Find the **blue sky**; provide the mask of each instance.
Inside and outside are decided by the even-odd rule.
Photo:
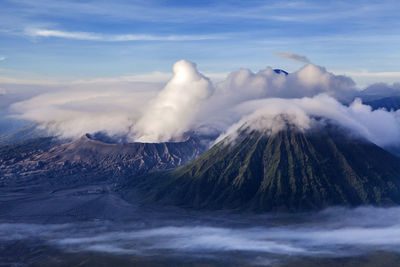
[[[200,70],[209,73],[224,73],[241,68],[248,68],[254,71],[270,66],[295,71],[305,63],[278,56],[273,53],[280,52],[298,54],[306,57],[312,62],[335,72],[348,74],[356,78],[384,81],[400,81],[400,0],[364,1],[176,1],[114,1],[18,0],[2,0],[0,6],[0,78],[71,80],[119,76],[157,71],[170,72],[172,63],[182,58],[196,62]]]

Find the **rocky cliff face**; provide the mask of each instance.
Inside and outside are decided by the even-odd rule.
[[[336,130],[317,131],[308,133],[303,133],[292,129],[282,131],[271,136],[255,131],[241,133],[235,141],[227,144],[222,142],[216,145],[196,160],[181,168],[161,174],[147,176],[137,180],[133,186],[142,190],[150,201],[160,201],[193,208],[222,209],[240,209],[260,211],[280,210],[295,211],[318,209],[333,205],[355,206],[364,204],[385,205],[400,203],[400,160],[391,154],[370,142],[349,137]]]
[[[29,141],[16,145],[5,146],[0,149],[0,175],[3,181],[23,177],[43,177],[58,183],[72,183],[78,181],[95,180],[107,180],[138,175],[153,171],[174,168],[182,165],[194,159],[202,153],[207,147],[197,139],[191,138],[183,142],[149,143],[111,144],[92,139],[86,134],[78,140],[61,145],[51,138],[42,138]]]

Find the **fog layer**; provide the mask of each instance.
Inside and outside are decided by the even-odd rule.
[[[32,224],[0,223],[0,242],[8,242],[18,240],[45,240],[46,244],[53,246],[64,251],[76,252],[91,251],[121,255],[134,255],[144,257],[180,257],[185,258],[208,257],[217,259],[225,253],[239,253],[238,255],[252,255],[252,257],[242,257],[242,261],[249,264],[254,264],[256,259],[265,263],[275,259],[279,259],[280,255],[322,257],[336,257],[360,255],[367,254],[377,250],[381,251],[400,252],[400,208],[380,208],[365,207],[356,209],[332,208],[310,216],[310,214],[285,216],[261,215],[250,215],[244,218],[234,215],[227,215],[210,220],[211,214],[197,214],[189,216],[172,216],[166,213],[166,218],[160,220],[160,213],[156,221],[152,222],[147,215],[145,220],[139,218],[144,214],[138,214],[138,219],[122,223],[107,221],[61,224]],[[218,260],[224,261],[222,257]]]

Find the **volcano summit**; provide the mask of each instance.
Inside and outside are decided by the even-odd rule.
[[[210,150],[194,161],[178,169],[138,178],[133,183],[146,192],[147,199],[170,203],[185,207],[200,209],[224,209],[262,211],[302,211],[319,209],[334,205],[352,206],[365,205],[390,205],[400,203],[400,159],[367,140],[347,134],[341,127],[326,125],[307,131],[302,131],[294,127],[285,127],[274,133],[242,128],[233,141],[227,138],[213,146]]]

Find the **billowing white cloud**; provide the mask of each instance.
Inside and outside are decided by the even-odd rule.
[[[242,119],[229,128],[227,132],[218,138],[219,141],[230,135],[234,136],[238,129],[243,126],[253,129],[266,132],[271,133],[284,129],[287,125],[287,121],[300,130],[304,131],[313,127],[316,122],[314,118],[320,118],[348,129],[351,134],[360,136],[374,143],[383,147],[393,145],[400,145],[400,112],[388,111],[381,109],[372,111],[370,106],[362,104],[361,100],[357,99],[348,106],[342,104],[332,97],[325,94],[321,94],[311,98],[309,97],[293,99],[269,98],[245,102],[236,107],[238,114],[245,115]]]
[[[175,63],[173,68],[174,75],[165,87],[145,110],[144,114],[135,125],[133,135],[135,140],[141,142],[154,142],[167,141],[175,138],[179,138],[184,132],[189,130],[193,121],[197,114],[201,102],[210,96],[212,92],[212,85],[209,79],[198,72],[194,63],[182,60]]]
[[[74,90],[62,87],[12,105],[12,110],[17,118],[33,121],[54,134],[64,137],[78,137],[83,134],[102,131],[112,135],[125,135],[130,141],[155,142],[178,140],[190,131],[218,135],[222,133],[230,133],[245,122],[256,128],[264,128],[273,132],[286,126],[278,116],[284,114],[298,129],[307,130],[313,126],[314,117],[322,117],[341,125],[381,146],[400,145],[399,113],[380,110],[372,111],[370,107],[361,103],[360,100],[353,101],[355,95],[360,93],[350,78],[330,73],[323,68],[309,63],[296,72],[287,74],[267,68],[256,73],[243,69],[231,73],[222,81],[213,83],[198,71],[195,64],[182,59],[174,64],[172,77],[164,87],[159,83],[144,83],[136,82],[150,77],[129,77],[121,81],[105,80],[82,81],[74,84]],[[158,73],[155,77],[167,77]],[[393,90],[397,89],[397,85],[393,85]],[[347,107],[344,103],[352,103]]]
[[[354,83],[349,77],[343,76],[338,76],[328,72],[322,67],[311,64],[307,64],[298,71],[287,75],[281,73],[277,73],[271,68],[267,68],[256,73],[252,73],[251,71],[244,69],[231,73],[228,77],[219,87],[224,91],[228,91],[240,99],[252,99],[266,97],[278,97],[287,98],[311,96],[321,93],[325,93],[340,98],[346,97],[349,94],[354,93]]]
[[[351,79],[345,76],[338,76],[328,72],[323,68],[312,64],[308,64],[296,72],[286,75],[282,72],[278,73],[269,67],[256,73],[246,69],[242,69],[231,73],[223,82],[216,84],[216,90],[212,97],[207,101],[202,108],[200,116],[202,119],[201,124],[206,124],[211,125],[215,132],[222,131],[241,118],[242,114],[237,112],[234,108],[239,104],[246,101],[273,97],[280,98],[288,98],[311,97],[321,93],[325,93],[346,102],[350,102],[354,97],[357,91],[354,88],[355,84]]]
[[[276,52],[273,54],[279,57],[285,58],[300,62],[305,63],[311,63],[309,59],[305,56],[300,55],[292,53],[282,52]]]

